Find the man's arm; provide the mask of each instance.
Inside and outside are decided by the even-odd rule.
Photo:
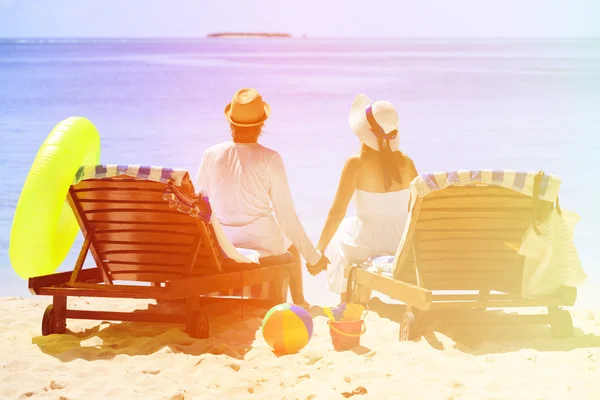
[[[206,192],[208,181],[207,152],[205,151],[196,176],[194,187],[197,195],[202,190]]]
[[[277,220],[284,233],[298,249],[308,264],[316,264],[321,257],[308,237],[297,215],[292,198],[283,161],[280,155],[276,154],[271,161],[270,170],[270,196]]]

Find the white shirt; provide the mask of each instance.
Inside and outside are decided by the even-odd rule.
[[[237,247],[258,250],[262,256],[277,255],[285,253],[292,242],[308,263],[313,265],[317,263],[321,256],[308,237],[295,211],[282,158],[278,153],[257,143],[243,143],[225,142],[208,148],[205,152],[196,179],[196,190],[203,188],[209,198],[213,212],[230,240]]]

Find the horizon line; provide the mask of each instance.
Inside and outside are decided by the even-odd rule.
[[[283,33],[276,33],[290,35],[285,37],[272,36],[274,37],[264,36],[265,39],[315,38],[320,39],[479,39],[483,40],[494,39],[600,39],[600,35],[596,36],[454,36],[450,35],[436,36],[362,36],[346,35],[342,36],[328,35],[312,35],[304,34],[298,35]],[[58,40],[155,40],[191,40],[206,39],[217,40],[221,37],[211,37],[208,35],[234,35],[238,34],[259,35],[274,35],[274,33],[268,33],[238,32],[226,33],[217,32],[194,36],[0,36],[0,40],[8,40],[31,39],[45,40],[49,39]],[[250,39],[258,37],[252,37],[246,38],[240,37],[240,39]]]

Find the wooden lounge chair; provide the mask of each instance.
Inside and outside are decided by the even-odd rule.
[[[536,230],[536,222],[543,221],[558,202],[559,179],[549,175],[503,171],[460,171],[418,176],[411,184],[411,201],[407,225],[392,267],[388,274],[368,270],[354,266],[346,266],[345,272],[348,277],[348,301],[359,301],[360,294],[371,289],[405,303],[407,308],[400,325],[400,340],[412,340],[421,336],[426,327],[438,322],[461,324],[479,323],[483,324],[494,323],[550,323],[555,337],[571,336],[573,327],[569,312],[558,307],[574,305],[577,289],[570,287],[563,287],[553,294],[543,298],[525,299],[522,295],[524,258],[517,254],[521,240],[530,225]],[[547,307],[548,315],[495,315],[491,313],[474,313],[474,321],[465,310],[481,311],[490,308],[535,307]]]
[[[210,205],[205,197],[196,198],[187,171],[155,167],[113,166],[81,167],[75,182],[69,189],[68,201],[78,221],[84,237],[84,242],[73,271],[53,274],[29,279],[29,288],[33,294],[53,296],[53,303],[45,311],[42,323],[42,335],[65,333],[67,318],[78,319],[183,323],[191,336],[201,338],[208,337],[208,320],[199,308],[206,295],[217,293],[250,297],[251,302],[260,306],[269,307],[286,301],[289,275],[292,259],[291,255],[264,258],[255,263],[238,253],[229,258],[223,250],[224,237],[216,237]],[[186,304],[185,315],[173,315],[145,312],[124,313],[118,312],[73,310],[67,309],[68,296],[151,299],[162,301],[184,300]],[[89,250],[97,267],[86,269],[82,268]],[[228,242],[230,256],[233,246]]]

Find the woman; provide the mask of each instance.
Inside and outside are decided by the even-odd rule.
[[[305,308],[310,307],[304,298],[300,254],[304,257],[310,268],[322,269],[327,260],[315,248],[308,237],[296,213],[288,184],[286,172],[282,158],[276,151],[263,146],[258,143],[264,123],[270,115],[270,108],[255,89],[242,89],[234,94],[233,99],[225,108],[225,115],[230,125],[232,140],[212,146],[205,150],[196,180],[196,189],[202,187],[210,199],[213,211],[231,242],[237,247],[256,250],[263,257],[278,256],[290,252],[294,258],[294,267],[290,271],[290,290],[293,302]]]
[[[344,303],[347,281],[344,277],[344,266],[348,264],[361,263],[372,257],[388,255],[395,255],[401,239],[407,218],[409,195],[408,185],[418,175],[413,161],[399,150],[398,115],[393,105],[386,101],[372,101],[362,93],[356,97],[352,105],[349,120],[350,126],[362,143],[362,150],[348,159],[345,164],[335,198],[316,249],[326,254],[331,263],[326,269],[330,290],[340,294]],[[354,197],[357,215],[344,219],[349,202]],[[319,269],[315,267],[308,267],[312,274],[318,273]]]

